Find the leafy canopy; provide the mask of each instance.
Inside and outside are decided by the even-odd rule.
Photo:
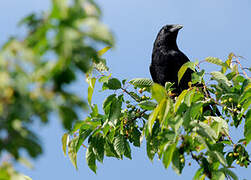
[[[193,73],[189,89],[183,91],[178,97],[174,97],[172,93],[172,84],[167,82],[165,87],[154,83],[149,79],[143,78],[137,78],[130,81],[122,80],[112,77],[110,73],[94,66],[93,71],[88,76],[88,100],[91,111],[85,120],[79,121],[72,130],[65,134],[62,139],[63,148],[64,154],[68,153],[72,163],[77,169],[77,154],[80,148],[86,149],[86,161],[89,167],[92,171],[96,172],[97,168],[97,162],[102,163],[105,156],[120,159],[127,158],[132,159],[132,146],[139,147],[145,139],[146,145],[146,152],[148,157],[151,161],[157,156],[162,162],[164,167],[168,168],[171,164],[173,169],[177,174],[181,174],[185,165],[190,165],[189,159],[194,160],[198,165],[198,169],[194,176],[194,180],[207,178],[214,179],[223,179],[227,178],[238,179],[234,172],[230,169],[236,166],[243,166],[247,168],[250,164],[249,155],[246,149],[247,144],[251,141],[250,121],[251,121],[250,99],[251,91],[251,82],[246,73],[239,72],[238,61],[238,57],[231,53],[225,62],[217,58],[208,57],[204,61],[215,64],[221,67],[221,71],[215,71],[210,73],[210,79],[206,86],[204,81],[205,71],[199,69]],[[105,99],[100,110],[97,104],[92,103],[92,98],[94,91],[94,85],[99,82],[102,86],[102,91],[106,91],[110,90],[111,94]],[[229,125],[237,128],[244,122],[244,130],[243,137],[235,143],[230,135]],[[179,72],[179,80],[188,68],[195,69],[202,62],[190,63],[183,65]],[[213,113],[202,108],[211,105]],[[215,116],[216,109],[220,110],[221,116]]]

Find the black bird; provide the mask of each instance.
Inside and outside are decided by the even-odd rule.
[[[160,84],[164,86],[166,82],[170,82],[174,83],[173,88],[176,88],[173,92],[179,95],[183,90],[188,88],[188,84],[191,80],[191,76],[193,72],[191,69],[187,69],[186,73],[183,76],[179,84],[178,83],[178,72],[181,67],[184,63],[188,62],[189,60],[185,54],[180,51],[177,45],[176,41],[178,33],[178,31],[184,26],[180,25],[166,25],[160,30],[154,43],[152,55],[152,61],[150,67],[150,71],[153,81]]]
[[[174,83],[173,88],[176,88],[172,91],[175,95],[179,95],[183,90],[188,89],[188,84],[191,80],[191,76],[194,71],[188,68],[184,75],[178,84],[178,72],[184,63],[189,62],[189,60],[187,56],[179,50],[176,41],[179,30],[184,26],[180,25],[166,25],[160,30],[154,43],[152,55],[152,61],[150,67],[150,71],[153,81],[164,86],[166,82]],[[204,106],[203,111],[210,111],[211,115],[217,114],[219,116],[221,115],[215,104]],[[199,83],[197,86],[201,86]],[[208,91],[207,94],[210,96]]]

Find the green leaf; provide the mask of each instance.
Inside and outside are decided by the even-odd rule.
[[[210,154],[219,161],[222,165],[226,167],[227,166],[227,162],[222,153],[221,153],[217,151],[209,151]]]
[[[92,144],[90,145],[94,148],[92,149],[94,153],[96,158],[99,162],[103,163],[104,155],[105,147],[104,149],[105,143],[105,141],[101,134],[99,134],[95,135],[94,137],[92,137],[90,141],[92,141],[88,144]]]
[[[116,152],[114,148],[114,146],[111,142],[110,144],[110,140],[106,139],[105,142],[105,155],[108,157],[112,157],[121,158],[121,156],[119,156]]]
[[[78,169],[77,166],[77,156],[76,147],[78,139],[78,137],[76,137],[72,139],[68,144],[68,155],[73,165],[76,169]]]
[[[112,48],[109,46],[108,46],[104,48],[103,49],[98,51],[98,56],[102,56],[104,54],[110,49]]]
[[[151,79],[145,78],[136,78],[131,80],[128,82],[136,87],[143,88],[144,87],[148,87],[152,86],[153,82]]]
[[[103,109],[106,115],[109,115],[110,112],[110,108],[113,101],[116,100],[116,94],[113,94],[109,96],[104,100],[103,105]]]
[[[185,165],[185,163],[181,163],[180,158],[180,154],[178,150],[179,149],[175,149],[174,154],[173,152],[172,163],[172,167],[175,172],[179,175],[181,174],[183,169]]]
[[[97,169],[96,162],[96,157],[93,151],[92,145],[91,147],[90,145],[87,149],[86,154],[86,160],[89,167],[95,174]]]
[[[173,158],[173,155],[176,148],[177,142],[175,143],[170,145],[166,145],[166,147],[164,149],[163,157],[162,161],[165,168],[167,169],[169,166]]]
[[[192,101],[195,93],[195,89],[193,88],[192,90],[188,90],[187,95],[186,93],[184,101],[185,103],[188,107],[191,106]]]
[[[232,171],[227,168],[222,168],[218,170],[221,171],[226,175],[230,176],[233,180],[238,180],[239,179],[237,175]]]
[[[153,125],[155,122],[159,113],[163,106],[166,101],[166,99],[163,99],[160,103],[154,110],[150,115],[148,121],[148,130],[150,134],[152,133],[152,129]]]
[[[192,73],[192,84],[201,83],[202,83],[204,75],[205,75],[205,70],[200,71],[202,72],[196,72]]]
[[[250,108],[246,114],[246,116],[244,128],[244,135],[247,141],[247,145],[251,140],[251,110]]]
[[[180,81],[187,70],[189,68],[193,70],[194,72],[195,70],[196,63],[192,62],[191,63],[190,61],[186,63],[182,65],[183,66],[179,69],[178,74],[178,83],[179,85]]]
[[[101,83],[104,83],[105,82],[106,84],[111,76],[111,74],[108,76],[101,76],[98,81]]]
[[[125,146],[125,150],[124,154],[126,158],[127,156],[127,158],[132,159],[131,154],[131,149],[129,144],[126,140],[125,138],[124,141]]]
[[[225,180],[225,174],[221,171],[214,171],[212,174],[212,180]]]
[[[201,178],[203,175],[203,168],[199,168],[196,172],[193,178],[193,180],[203,180],[203,178]]]
[[[204,60],[210,63],[215,64],[220,66],[224,66],[225,63],[220,59],[215,57],[208,57]]]
[[[231,81],[229,81],[225,75],[220,72],[216,71],[209,73],[212,75],[212,79],[216,80],[218,83],[224,85],[225,88],[228,89],[230,88],[232,84]]]
[[[65,157],[66,155],[66,150],[68,138],[69,137],[68,133],[65,133],[62,137],[62,147]]]
[[[197,102],[192,104],[191,106],[190,113],[190,117],[193,119],[197,118],[202,112],[203,102],[199,101]]]
[[[124,156],[125,150],[126,146],[125,148],[124,137],[120,134],[118,135],[114,138],[114,148],[117,154],[118,154],[122,157],[123,154]]]
[[[229,127],[227,122],[225,122],[227,121],[221,118],[222,117],[209,116],[205,116],[205,118],[209,121],[207,122],[211,122],[212,125],[211,126],[215,124],[216,123],[217,123],[217,127],[215,126],[216,137],[218,137],[219,133],[222,132],[226,135],[229,136]]]
[[[193,121],[191,124],[192,126],[197,127],[196,130],[197,133],[199,134],[205,139],[207,138],[214,142],[215,142],[214,138],[216,137],[216,134],[214,130],[207,124],[203,122]]]
[[[85,130],[80,132],[79,137],[76,148],[76,151],[77,153],[83,143],[87,137],[91,134],[92,130],[88,129],[90,130]]]
[[[153,99],[154,99],[159,103],[165,98],[167,97],[167,93],[164,87],[156,83],[154,83],[151,88],[151,91]]]
[[[158,105],[154,102],[149,100],[144,100],[146,101],[141,101],[138,105],[143,109],[147,110],[151,110],[156,109],[154,108]]]
[[[141,134],[139,130],[135,127],[134,126],[132,133],[132,137],[133,145],[137,147],[140,147],[140,140]]]
[[[182,92],[178,97],[175,104],[174,110],[176,113],[181,104],[183,102],[186,95],[188,91],[189,90],[183,90]]]
[[[121,113],[121,109],[122,103],[119,99],[115,98],[114,99],[112,102],[110,107],[109,118],[108,117],[109,121],[111,121],[115,126],[117,123]]]
[[[91,102],[93,93],[96,80],[96,78],[87,78],[87,81],[89,85],[88,90],[88,102],[89,106],[91,106]]]
[[[112,90],[116,90],[121,88],[121,83],[118,79],[114,78],[110,78],[112,79],[109,79],[107,83],[104,83],[104,86],[109,89]]]
[[[250,98],[251,100],[251,88],[248,89],[242,93],[242,94],[239,99],[239,104],[243,103],[246,99],[247,100],[249,101]]]

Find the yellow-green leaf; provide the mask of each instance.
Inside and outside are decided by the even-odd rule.
[[[62,147],[65,157],[66,155],[66,150],[68,138],[69,135],[66,133],[62,136]]]
[[[108,46],[104,48],[103,49],[98,51],[98,56],[102,56],[104,54],[110,49],[112,48],[109,46]]]
[[[152,95],[153,99],[155,99],[159,104],[162,100],[163,99],[167,97],[167,93],[164,87],[156,83],[154,83],[151,88]]]
[[[89,85],[88,90],[88,102],[89,106],[91,106],[91,102],[93,93],[96,80],[96,78],[92,77],[94,78],[87,78],[87,81]]]
[[[174,110],[176,113],[178,109],[182,102],[183,102],[186,95],[188,91],[189,90],[186,90],[182,91],[182,93],[178,96],[178,100],[177,98],[175,105]]]

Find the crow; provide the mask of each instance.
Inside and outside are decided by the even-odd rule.
[[[165,83],[168,82],[174,83],[173,87],[174,89],[173,93],[179,95],[183,90],[188,88],[188,84],[191,80],[191,76],[193,72],[191,69],[187,69],[181,80],[178,85],[178,72],[181,67],[184,63],[189,62],[189,60],[187,56],[179,50],[176,42],[178,31],[184,26],[180,25],[167,25],[162,27],[158,34],[156,39],[154,43],[152,55],[152,61],[150,67],[150,73],[154,82],[165,86]]]
[[[176,39],[179,31],[183,26],[181,25],[167,25],[162,27],[158,34],[153,46],[152,59],[150,67],[150,73],[154,82],[160,84],[164,87],[166,82],[170,82],[173,83],[173,91],[174,95],[178,96],[181,92],[189,87],[188,83],[192,80],[192,74],[194,71],[188,68],[178,84],[178,72],[183,64],[190,61],[186,55],[180,51],[177,45]],[[216,113],[219,117],[221,115],[214,103],[203,108],[203,111],[210,111],[210,114],[213,115]],[[197,84],[197,86],[201,87],[201,84]],[[210,98],[209,92],[206,93]],[[215,110],[214,112],[213,107]]]

